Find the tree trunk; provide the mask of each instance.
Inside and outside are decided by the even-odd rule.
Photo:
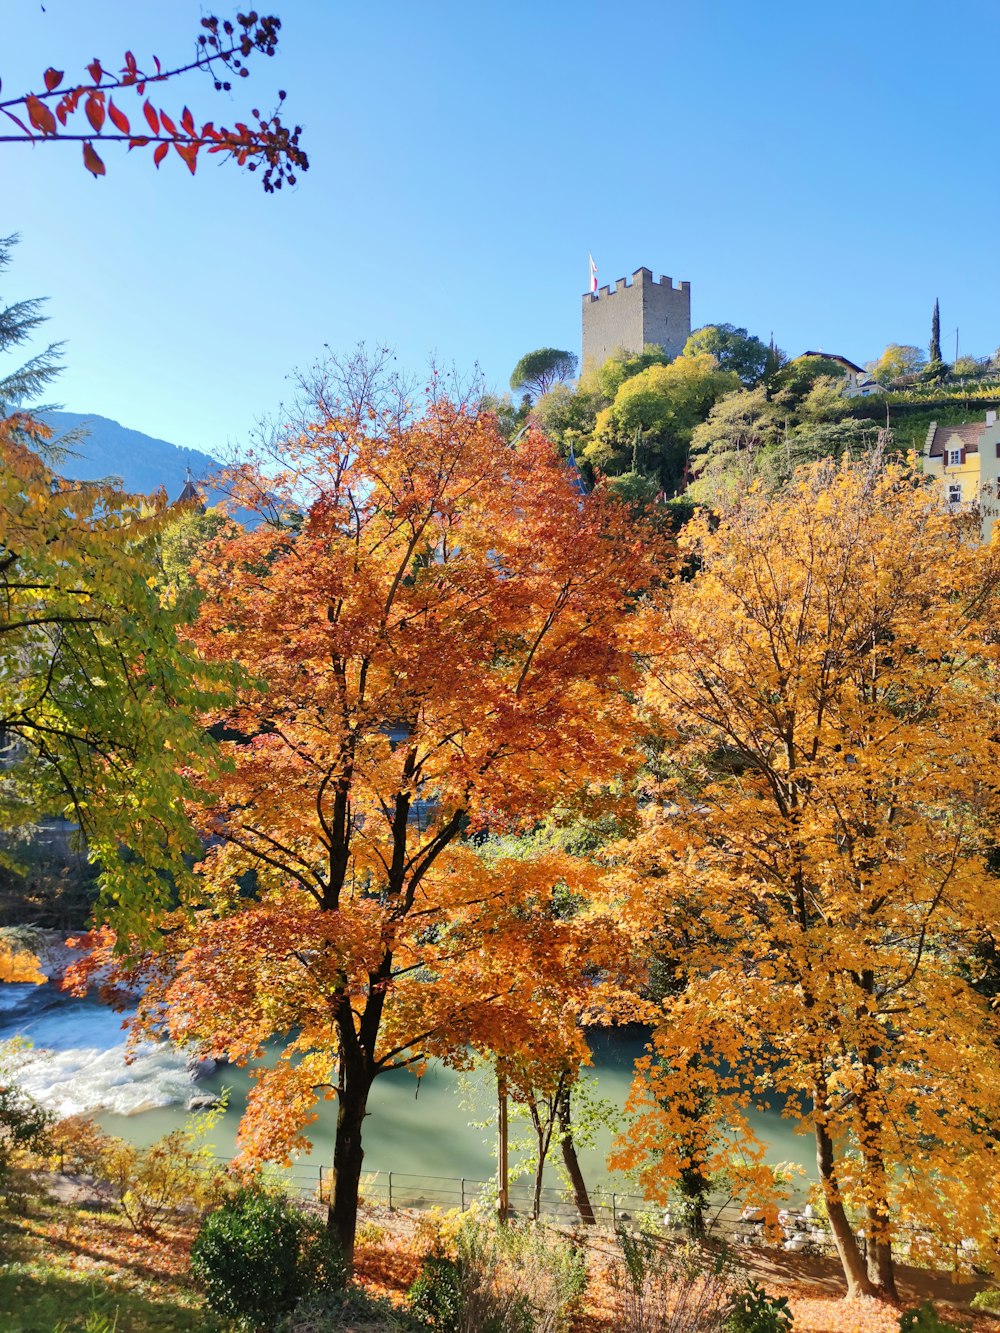
[[[817,1165],[823,1189],[833,1236],[847,1284],[849,1297],[878,1295],[879,1291],[868,1275],[863,1257],[841,1201],[835,1172],[832,1141],[824,1125],[817,1122],[815,1128],[817,1148]]]
[[[537,1100],[533,1097],[528,1100],[529,1113],[536,1136],[536,1158],[533,1187],[532,1217],[537,1223],[541,1212],[541,1199],[545,1164],[551,1131],[552,1119],[550,1115],[547,1129],[541,1118]]]
[[[560,1141],[564,1164],[571,1183],[576,1207],[581,1220],[586,1225],[591,1226],[596,1225],[596,1219],[578,1159],[572,1135],[571,1106],[571,1087],[567,1082],[558,1096],[556,1109],[560,1131]]]
[[[334,1151],[332,1187],[327,1219],[328,1228],[336,1236],[349,1272],[353,1266],[360,1182],[364,1153],[362,1142],[362,1131],[372,1077],[360,1068],[352,1070],[342,1064],[343,1074],[338,1092],[338,1111]]]
[[[898,1305],[899,1299],[896,1287],[892,1251],[892,1234],[888,1198],[888,1179],[882,1145],[884,1127],[879,1078],[882,1052],[876,1045],[864,1051],[863,1092],[859,1100],[862,1139],[861,1146],[866,1185],[870,1200],[866,1209],[868,1248],[868,1275],[887,1299]],[[862,985],[867,994],[875,996],[874,978],[871,972],[862,973]]]
[[[501,1223],[507,1223],[509,1216],[508,1105],[508,1095],[506,1077],[498,1076],[497,1086],[498,1102],[498,1218]]]
[[[892,1253],[892,1243],[886,1228],[886,1221],[875,1208],[868,1208],[868,1273],[872,1282],[876,1284],[883,1296],[898,1306],[900,1302],[895,1282],[894,1263]]]

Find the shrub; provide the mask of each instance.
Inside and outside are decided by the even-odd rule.
[[[292,1311],[300,1299],[314,1291],[343,1289],[347,1273],[336,1242],[320,1220],[310,1216],[279,1193],[245,1187],[205,1219],[191,1251],[191,1270],[205,1289],[208,1302],[214,1311],[253,1326],[256,1321],[270,1322]]]
[[[374,1247],[382,1244],[386,1238],[386,1232],[374,1222],[366,1220],[359,1222],[356,1229],[356,1243]]]
[[[622,1333],[723,1333],[731,1306],[729,1267],[729,1258],[726,1251],[710,1256],[692,1243],[677,1245],[643,1234],[633,1234],[620,1227],[617,1233],[619,1255],[609,1268],[609,1281],[615,1299],[616,1319],[614,1327]]]
[[[763,1287],[753,1281],[749,1281],[731,1295],[724,1327],[727,1333],[785,1333],[793,1328],[793,1321],[786,1297],[772,1297]]]
[[[974,1309],[1000,1313],[1000,1289],[985,1289],[978,1293],[972,1298],[971,1305]]]
[[[0,1194],[6,1207],[14,1211],[23,1211],[28,1197],[37,1190],[31,1168],[32,1159],[47,1148],[53,1117],[12,1080],[4,1056],[16,1047],[16,1043],[6,1043],[0,1053]]]
[[[586,1279],[585,1265],[580,1253],[566,1244],[549,1240],[543,1231],[531,1224],[500,1227],[468,1213],[457,1227],[443,1228],[441,1247],[429,1256],[410,1292],[410,1307],[422,1327],[465,1333],[564,1333],[582,1295]]]
[[[285,1317],[278,1326],[279,1333],[413,1333],[420,1327],[409,1314],[395,1308],[389,1300],[371,1295],[361,1287],[352,1287],[344,1291],[315,1293],[304,1298],[297,1304],[293,1313]]]
[[[920,1307],[911,1309],[900,1315],[899,1326],[901,1333],[961,1333],[955,1324],[941,1320],[930,1301],[923,1303]]]
[[[87,1117],[73,1117],[58,1123],[52,1133],[52,1147],[64,1169],[93,1178],[97,1192],[109,1203],[118,1205],[136,1232],[154,1235],[167,1216],[184,1209],[200,1213],[219,1203],[228,1190],[229,1180],[213,1159],[211,1147],[203,1141],[221,1113],[222,1108],[189,1117],[185,1124],[144,1149],[105,1133]]]

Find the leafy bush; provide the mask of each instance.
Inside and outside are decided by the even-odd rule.
[[[439,1247],[428,1257],[409,1294],[410,1307],[421,1327],[460,1333],[564,1333],[582,1295],[587,1277],[582,1255],[566,1244],[549,1240],[544,1232],[530,1224],[500,1227],[468,1213],[456,1226],[450,1226],[446,1218],[439,1234]]]
[[[445,1330],[456,1330],[463,1325],[463,1315],[470,1299],[471,1274],[462,1259],[434,1253],[425,1259],[420,1272],[408,1293],[409,1307],[422,1327]],[[496,1318],[490,1318],[483,1333],[499,1333],[500,1326]]]
[[[978,1293],[972,1298],[971,1305],[974,1309],[1000,1313],[1000,1289],[988,1289]]]
[[[16,1211],[23,1211],[27,1198],[36,1188],[31,1168],[32,1157],[45,1150],[54,1118],[14,1081],[7,1066],[6,1056],[18,1048],[19,1043],[11,1042],[0,1045],[0,1194],[6,1207]]]
[[[622,1333],[723,1333],[731,1308],[729,1258],[725,1251],[712,1255],[707,1254],[692,1243],[677,1245],[643,1234],[633,1234],[620,1227],[617,1233],[619,1255],[609,1268],[609,1280],[615,1299],[616,1321],[614,1327]]]
[[[914,1308],[905,1312],[900,1316],[899,1325],[900,1333],[960,1333],[959,1329],[952,1323],[941,1320],[930,1301],[924,1303],[918,1308]]]
[[[212,1111],[189,1117],[186,1123],[145,1149],[105,1133],[87,1117],[73,1117],[58,1123],[52,1133],[53,1152],[65,1170],[92,1177],[98,1194],[120,1207],[135,1231],[153,1235],[169,1215],[183,1209],[200,1212],[218,1204],[229,1189],[229,1179],[213,1158],[211,1146],[203,1140],[222,1112],[222,1106]]]
[[[756,1282],[749,1281],[731,1295],[724,1327],[727,1333],[785,1333],[793,1328],[793,1320],[786,1298],[772,1296]]]
[[[412,1333],[420,1327],[409,1314],[395,1308],[389,1300],[371,1295],[361,1287],[352,1287],[344,1291],[315,1293],[306,1297],[297,1304],[293,1313],[282,1320],[278,1327],[279,1333]]]
[[[347,1273],[336,1242],[320,1220],[305,1213],[282,1194],[245,1187],[205,1219],[191,1251],[191,1270],[205,1289],[208,1302],[214,1311],[252,1326],[257,1322],[270,1322],[292,1311],[300,1299],[315,1291],[343,1289]]]

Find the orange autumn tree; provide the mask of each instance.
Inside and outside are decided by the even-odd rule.
[[[974,949],[995,930],[997,881],[985,864],[996,816],[1000,723],[997,690],[998,552],[976,546],[965,526],[909,468],[872,461],[807,468],[777,497],[751,492],[716,525],[699,518],[684,531],[683,544],[698,570],[650,620],[649,639],[661,645],[644,697],[667,754],[647,807],[645,833],[628,849],[622,871],[665,949],[676,957],[680,983],[663,1003],[651,1054],[632,1091],[634,1122],[618,1155],[660,1197],[685,1169],[736,1171],[742,1153],[756,1150],[744,1110],[761,1093],[777,1094],[815,1140],[820,1189],[850,1292],[894,1296],[893,1248],[906,1241],[912,1254],[953,1258],[955,1242],[965,1241],[977,1263],[997,1271],[999,1064],[995,1015],[975,984]],[[867,1269],[855,1230],[867,1237]]]
[[[274,1034],[284,1038],[282,1058],[259,1079],[240,1128],[243,1151],[250,1159],[284,1158],[299,1144],[321,1096],[336,1097],[336,1135],[330,1220],[349,1259],[353,1250],[368,1095],[377,1075],[436,1056],[460,1062],[492,1037],[524,1042],[546,1018],[545,995],[582,986],[576,952],[563,947],[559,921],[545,907],[559,883],[572,887],[583,871],[562,853],[486,858],[476,844],[478,831],[524,829],[560,801],[573,805],[590,783],[610,780],[628,763],[629,705],[623,691],[635,685],[635,668],[623,636],[639,590],[651,580],[656,547],[613,500],[581,496],[548,442],[533,433],[510,449],[492,418],[437,400],[419,421],[372,410],[323,417],[279,448],[266,470],[247,468],[233,480],[234,502],[259,516],[259,525],[216,543],[197,569],[203,596],[194,636],[208,660],[239,659],[253,682],[215,722],[223,726],[231,770],[212,782],[200,900],[190,923],[178,922],[152,972],[143,1007],[146,1025],[235,1060],[254,1059]]]

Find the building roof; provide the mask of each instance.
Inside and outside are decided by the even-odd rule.
[[[845,357],[837,354],[833,354],[820,351],[805,351],[798,359],[803,359],[809,357],[813,357],[820,358],[838,363],[848,370],[855,373],[864,373],[864,368],[857,365]]]
[[[979,451],[979,439],[987,428],[985,421],[977,422],[946,425],[931,424],[925,446],[925,453],[932,457],[942,457],[948,447],[956,447],[950,443],[956,436],[961,441],[960,445],[967,453]]]

